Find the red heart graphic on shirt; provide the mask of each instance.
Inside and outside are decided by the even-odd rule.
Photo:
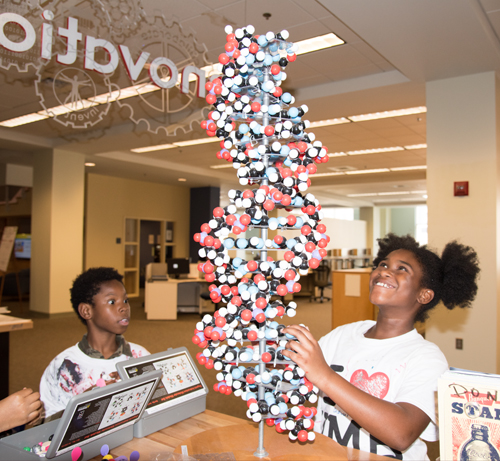
[[[383,399],[387,395],[389,388],[389,379],[387,375],[381,372],[377,372],[369,376],[365,370],[360,369],[355,371],[352,375],[350,381],[351,384],[371,395]]]

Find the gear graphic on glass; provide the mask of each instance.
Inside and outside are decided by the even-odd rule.
[[[201,110],[205,105],[205,101],[196,96],[196,90],[190,88],[187,94],[181,93],[179,86],[175,85],[170,88],[161,88],[153,84],[147,70],[149,63],[134,82],[128,81],[128,86],[138,95],[133,98],[133,104],[129,103],[127,98],[117,101],[120,107],[129,110],[129,117],[134,123],[147,131],[155,134],[178,135],[179,131],[188,132],[203,119]],[[150,60],[160,57],[168,58],[174,63],[179,73],[187,66],[193,66],[199,69],[209,64],[206,57],[206,47],[202,44],[198,43],[193,33],[186,33],[177,21],[167,21],[162,15],[157,15],[151,20],[140,24],[136,34],[142,38],[142,42],[134,47],[134,43],[130,44],[131,54],[136,60],[142,51],[150,53]],[[160,78],[166,80],[170,78],[169,70],[164,66],[159,66],[158,73]],[[121,88],[128,87],[122,79],[120,83]]]
[[[146,14],[143,8],[141,0],[95,0],[94,5],[97,14],[104,14],[108,23],[114,43],[122,43],[133,34],[135,34],[140,24],[146,20]]]
[[[259,424],[259,446],[254,455],[261,458],[268,455],[263,446],[264,424],[275,427],[277,432],[286,432],[291,440],[311,443],[315,438],[313,418],[317,408],[304,404],[317,402],[318,388],[308,381],[305,371],[283,353],[289,341],[297,339],[282,330],[286,327],[279,319],[285,315],[292,317],[296,314],[297,303],[285,301],[285,296],[301,291],[300,277],[317,268],[327,254],[328,238],[320,204],[312,194],[306,192],[319,165],[329,160],[327,148],[310,133],[306,131],[310,123],[303,119],[308,106],[294,107],[294,97],[282,89],[281,84],[286,78],[285,67],[296,59],[297,46],[287,41],[288,31],[272,32],[257,36],[253,26],[234,30],[227,25],[225,51],[219,57],[223,75],[206,84],[207,100],[213,109],[202,125],[208,135],[220,139],[221,148],[216,157],[231,162],[237,173],[240,185],[254,188],[228,191],[229,206],[214,208],[212,220],[202,225],[194,240],[200,244],[198,268],[208,283],[211,300],[219,306],[213,315],[207,314],[196,325],[192,341],[204,350],[195,356],[200,364],[217,371],[215,391],[228,395],[233,393],[245,400],[248,407],[247,417]],[[248,250],[246,261],[240,257],[230,258],[229,250]],[[282,209],[288,216],[271,217],[271,212]],[[260,236],[246,237],[246,231],[260,230]],[[293,208],[301,210],[302,215],[292,214]],[[275,252],[278,256],[275,261],[267,252]],[[293,236],[285,237],[288,231],[294,231]]]
[[[36,70],[35,89],[41,105],[54,121],[66,127],[77,129],[87,129],[95,126],[104,120],[110,109],[113,100],[113,92],[120,91],[117,85],[110,83],[114,73],[105,74],[85,69],[84,64],[86,57],[83,40],[78,44],[75,51],[67,40],[54,38],[52,48],[51,59],[43,60]],[[78,30],[82,38],[88,36],[96,37],[110,35],[105,22],[97,22],[93,20],[92,11],[88,8],[83,8],[78,13],[78,17],[74,18],[71,10],[56,8],[60,3],[56,2],[49,4],[44,12],[51,11],[51,15],[44,14],[49,17],[55,28],[55,24],[66,24],[67,18],[73,17],[78,23]],[[61,55],[70,55],[71,52],[74,57],[72,64],[61,65],[58,60]],[[85,0],[82,4],[91,4],[92,0]]]
[[[41,64],[40,51],[40,47],[39,43],[35,43],[33,47],[27,52],[20,53],[11,51],[0,45],[0,69],[10,72],[14,70],[21,73],[34,73],[35,69]],[[20,16],[30,23],[36,31],[38,30],[43,22],[38,4],[35,0],[0,0],[0,14],[8,13],[12,13]],[[6,41],[17,43],[25,39],[26,33],[20,25],[12,22],[2,23],[0,32]]]

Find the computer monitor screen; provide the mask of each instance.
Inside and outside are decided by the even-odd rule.
[[[31,236],[27,235],[17,236],[14,242],[14,254],[16,258],[21,259],[31,259]]]
[[[179,277],[181,275],[188,275],[190,272],[190,263],[189,259],[181,258],[173,258],[171,259],[166,259],[167,267],[167,271],[168,275],[175,277]]]

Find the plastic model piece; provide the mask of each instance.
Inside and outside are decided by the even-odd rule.
[[[290,439],[311,443],[315,438],[313,418],[317,409],[303,404],[316,402],[318,389],[308,381],[303,370],[282,354],[287,342],[296,338],[282,333],[281,317],[296,315],[296,302],[284,303],[285,295],[301,291],[300,276],[317,267],[325,256],[329,237],[325,234],[326,226],[320,223],[323,213],[317,199],[307,191],[318,165],[328,161],[327,149],[308,131],[309,121],[303,119],[308,106],[294,107],[294,96],[282,90],[281,84],[286,78],[285,67],[296,59],[296,46],[288,41],[288,31],[256,36],[253,26],[237,29],[227,26],[225,51],[219,57],[223,75],[206,84],[206,101],[214,107],[202,125],[209,136],[217,136],[221,141],[217,158],[232,162],[241,185],[255,187],[229,191],[230,205],[213,209],[213,219],[203,225],[193,239],[201,244],[199,269],[212,284],[209,288],[212,302],[225,304],[212,315],[206,315],[196,326],[193,342],[204,349],[196,355],[200,364],[218,371],[214,390],[228,395],[233,393],[247,402],[247,417],[260,424],[257,457],[268,456],[263,446],[264,423],[274,426],[278,432],[287,432]],[[231,259],[228,252],[231,248],[252,250],[260,256],[258,260]],[[260,228],[260,237],[245,238],[245,230]],[[269,216],[278,207],[290,213],[284,217]],[[284,259],[274,260],[268,256],[268,251],[275,251]],[[299,236],[286,238],[287,230],[301,231]]]

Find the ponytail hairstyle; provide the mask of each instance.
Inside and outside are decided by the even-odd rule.
[[[401,249],[412,252],[420,264],[422,274],[421,287],[431,289],[434,293],[434,297],[430,303],[422,305],[414,320],[421,322],[428,318],[428,312],[432,309],[441,301],[450,310],[456,307],[470,307],[477,293],[477,277],[480,272],[477,255],[473,248],[460,244],[455,241],[449,242],[445,247],[440,258],[435,252],[428,249],[426,245],[421,246],[411,235],[399,236],[391,233],[378,240],[379,244],[379,251],[373,262],[374,268],[392,252]]]

